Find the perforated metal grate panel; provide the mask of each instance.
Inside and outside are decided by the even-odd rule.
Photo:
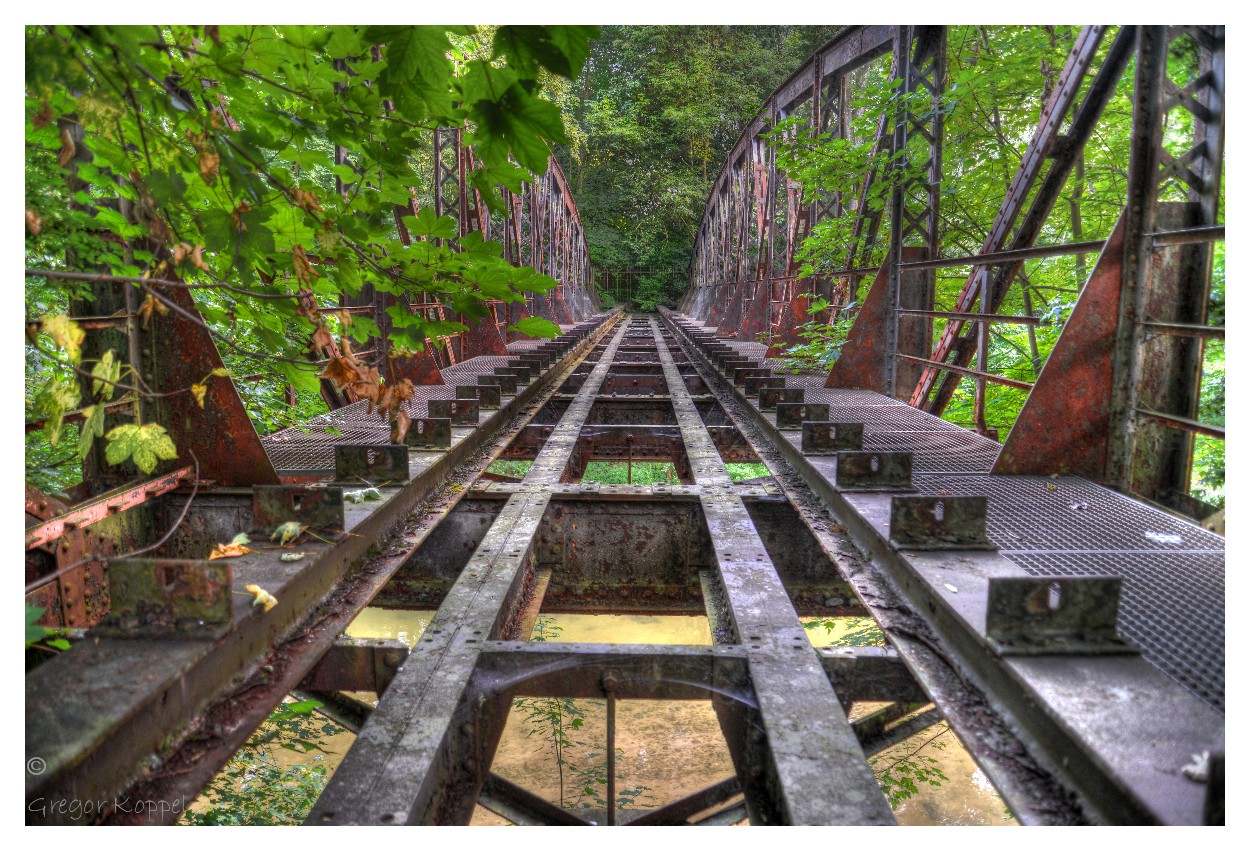
[[[923,494],[986,495],[989,499],[987,535],[1005,551],[1146,552],[1210,551],[1218,553],[1222,564],[1225,539],[1206,530],[1077,477],[993,476],[916,476],[914,482]]]
[[[1225,635],[1224,562],[1222,554],[1202,553],[1134,554],[1128,559],[1113,553],[1085,554],[1004,552],[1005,556],[1032,575],[1042,577],[1064,577],[1088,575],[1118,575],[1123,579],[1119,618],[1119,631],[1142,648],[1144,656],[1187,689],[1220,711],[1225,711]]]

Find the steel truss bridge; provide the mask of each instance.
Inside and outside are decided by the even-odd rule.
[[[943,112],[885,116],[876,143],[924,178],[896,181],[888,209],[875,214],[861,197],[804,198],[777,167],[761,135],[786,116],[803,116],[807,130],[846,132],[852,74],[872,61],[889,61],[904,91],[944,91],[944,27],[848,27],[778,88],[736,143],[708,201],[684,302],[655,316],[597,311],[577,212],[557,165],[492,219],[464,179],[474,154],[449,130],[435,134],[437,210],[502,241],[514,262],[533,265],[562,282],[549,296],[493,306],[493,315],[414,361],[388,359],[384,339],[373,342],[371,356],[418,384],[406,445],[389,445],[389,428],[361,402],[326,391],[330,413],[261,439],[228,381],[202,409],[175,395],[145,413],[168,429],[183,455],[148,482],[116,482],[88,469],[95,496],[69,506],[27,487],[27,598],[73,632],[73,649],[31,665],[26,675],[27,822],[169,823],[292,690],[316,693],[360,734],[309,816],[309,824],[463,824],[479,803],[522,825],[586,823],[490,770],[512,699],[534,695],[607,700],[610,824],[891,824],[895,819],[865,759],[944,719],[1024,824],[1196,824],[1223,823],[1224,679],[1224,538],[1197,525],[1188,482],[1194,434],[1224,435],[1196,418],[1203,340],[1224,334],[1206,320],[1223,156],[1224,28],[1091,25],[1080,32],[982,250],[969,258],[937,255]],[[962,377],[975,379],[981,424],[985,382],[1012,382],[986,369],[989,324],[1031,319],[998,314],[1026,259],[1082,251],[1099,258],[1006,444],[938,418]],[[612,756],[616,700],[711,700],[734,765],[734,775],[641,815],[616,811]],[[1119,80],[1133,69],[1133,125],[1125,209],[1110,238],[1096,244],[1036,245],[1043,223]],[[164,293],[183,308],[140,325],[91,320],[128,307],[121,285],[97,283],[84,351],[129,350],[157,390],[182,388],[222,363],[185,290]],[[539,612],[706,613],[712,647],[529,642]],[[863,280],[869,288],[841,357],[828,375],[780,369],[814,293],[841,309]],[[854,216],[853,258],[867,258],[888,215],[886,262],[799,281],[794,250],[815,224],[833,216]],[[343,636],[364,606],[438,609],[416,646]],[[246,528],[258,539],[292,519],[318,533],[295,563],[266,548],[229,561],[202,561],[209,548]],[[812,648],[799,617],[872,615],[889,648]],[[671,461],[680,485],[585,484],[588,462]],[[934,269],[971,268],[955,310],[934,309]],[[1160,142],[1169,111],[1193,114],[1192,149],[1177,157]],[[1167,51],[1175,39],[1191,39],[1201,60],[1193,80],[1169,79]],[[562,327],[553,341],[518,340],[506,328],[523,315],[543,315]],[[726,463],[764,463],[770,476],[735,484]],[[348,308],[386,319],[387,298],[367,293]],[[495,459],[533,461],[523,477],[485,473]],[[847,710],[857,701],[887,701],[887,709],[850,723]],[[270,611],[254,606],[245,585],[260,585],[279,600]],[[1162,182],[1182,183],[1187,201],[1160,203]],[[350,503],[343,492],[375,484],[381,499]],[[354,690],[380,694],[372,711],[342,696]],[[1202,753],[1210,756],[1204,780],[1182,770]],[[104,802],[87,817],[56,802]],[[446,316],[436,301],[406,307]],[[933,319],[951,319],[935,341]]]

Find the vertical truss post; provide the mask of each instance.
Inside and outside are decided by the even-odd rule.
[[[945,79],[946,32],[944,27],[906,27],[899,27],[895,47],[895,66],[897,75],[902,81],[894,128],[895,178],[891,195],[891,238],[888,262],[890,266],[886,295],[890,313],[886,326],[885,341],[887,355],[885,385],[890,395],[895,395],[900,370],[895,356],[898,352],[901,318],[898,312],[903,300],[902,250],[904,245],[917,243],[925,248],[927,256],[932,257],[937,254],[943,122],[940,101]],[[910,281],[911,287],[919,286],[922,309],[931,309],[935,272],[925,271],[922,280]],[[927,114],[917,115],[910,107],[911,94],[926,91],[931,99]],[[911,142],[918,137],[928,144],[924,160],[913,159],[912,149],[922,147]],[[920,317],[908,317],[906,322],[931,325],[931,320]],[[927,344],[920,355],[928,356]],[[913,169],[924,174],[908,175]]]
[[[1201,385],[1202,341],[1196,337],[1148,341],[1144,322],[1159,318],[1193,325],[1205,325],[1211,273],[1210,245],[1162,249],[1153,236],[1165,223],[1167,228],[1215,224],[1218,211],[1223,140],[1223,27],[1139,27],[1121,301],[1112,367],[1111,434],[1106,481],[1113,486],[1182,510],[1194,510],[1188,495],[1194,435],[1139,418],[1143,409],[1186,418],[1195,417]],[[1194,116],[1193,146],[1180,157],[1173,156],[1163,145],[1163,128],[1170,111],[1181,106]],[[1199,58],[1195,76],[1182,88],[1171,80],[1167,71],[1170,48],[1179,38],[1193,39]],[[1177,215],[1174,207],[1160,208],[1160,188],[1174,180],[1186,191],[1190,209]]]

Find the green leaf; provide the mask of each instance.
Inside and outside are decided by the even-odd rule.
[[[509,326],[509,330],[535,337],[554,338],[560,334],[560,330],[557,325],[541,317],[528,317],[518,321],[515,326]]]
[[[450,216],[436,216],[432,208],[428,207],[422,207],[415,216],[402,216],[402,221],[413,236],[425,236],[431,238],[456,238],[458,230],[456,220]]]
[[[104,405],[94,405],[86,409],[87,416],[80,430],[78,454],[80,458],[85,459],[93,445],[95,438],[103,436],[104,428]]]
[[[131,459],[139,470],[146,474],[150,474],[160,460],[172,460],[177,458],[177,450],[163,427],[154,423],[142,425],[128,424],[115,427],[105,436],[108,441],[105,453],[106,461],[110,464],[119,464]]]
[[[93,377],[92,390],[93,397],[105,401],[112,399],[116,390],[116,383],[120,380],[121,370],[121,362],[114,360],[114,352],[110,348],[93,367],[91,371]]]
[[[47,422],[45,427],[49,442],[53,447],[57,444],[62,427],[64,414],[78,404],[80,398],[77,383],[72,379],[61,379],[53,377],[36,398],[36,405],[46,416]]]
[[[39,642],[47,635],[48,630],[35,622],[45,614],[46,608],[25,605],[26,636],[25,641],[27,648]]]

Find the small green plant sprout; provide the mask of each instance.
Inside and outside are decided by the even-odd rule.
[[[63,631],[58,629],[49,629],[36,623],[46,612],[45,608],[26,605],[25,610],[26,630],[26,649],[33,648],[50,652],[58,652],[70,649],[71,643],[63,637]]]

